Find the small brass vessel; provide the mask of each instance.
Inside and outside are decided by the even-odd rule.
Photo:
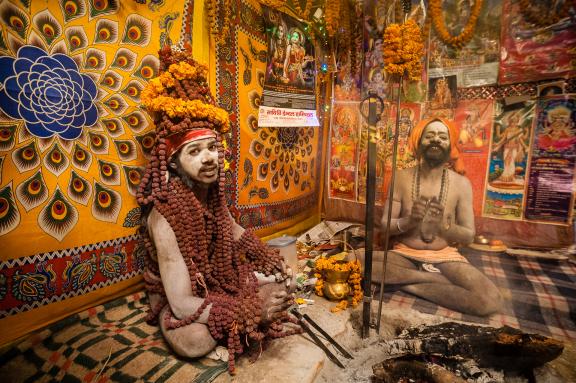
[[[323,292],[326,297],[331,300],[340,300],[346,298],[350,292],[350,287],[348,283],[348,279],[351,271],[345,271],[325,270]]]

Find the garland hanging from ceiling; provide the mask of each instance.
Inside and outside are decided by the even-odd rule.
[[[460,49],[463,47],[472,39],[481,10],[482,10],[483,0],[475,0],[470,17],[469,18],[461,33],[456,36],[452,36],[448,30],[445,23],[442,6],[442,0],[429,0],[429,8],[431,20],[440,40],[456,49]]]

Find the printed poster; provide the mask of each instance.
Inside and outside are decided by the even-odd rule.
[[[500,18],[502,11],[501,0],[484,0],[480,14],[473,32],[473,37],[468,44],[458,51],[443,43],[438,37],[433,27],[431,27],[429,50],[429,65],[428,72],[429,78],[435,78],[456,75],[458,87],[469,87],[496,84],[498,76],[498,71],[500,56]],[[474,0],[443,0],[442,5],[442,14],[446,27],[452,36],[459,35],[471,16]]]
[[[421,103],[401,103],[400,106],[399,132],[396,162],[397,169],[405,169],[416,165],[416,160],[414,154],[408,148],[408,140],[412,130],[417,123],[421,120]],[[393,147],[393,140],[396,129],[396,123],[397,109],[394,103],[391,108],[388,125],[388,134],[386,138],[385,150],[386,166],[387,171],[391,171]],[[387,186],[384,188],[387,190]]]
[[[546,223],[569,224],[573,201],[574,170],[576,155],[576,99],[572,97],[552,97],[539,100],[536,108],[537,116],[529,175],[529,183],[525,213],[525,219]]]
[[[486,188],[483,206],[483,216],[500,219],[513,220],[521,220],[525,198],[527,167],[529,148],[534,110],[534,101],[510,105],[497,112],[493,126]]]
[[[535,81],[564,77],[572,77],[576,75],[576,68],[574,64],[576,59],[576,19],[573,15],[576,10],[575,0],[560,0],[552,2],[531,1],[531,11],[522,10],[518,0],[505,0],[502,16],[502,52],[499,83],[504,84]],[[529,12],[551,18],[554,22],[542,27],[536,25],[528,21]],[[537,12],[537,8],[541,8],[541,12]]]
[[[389,134],[393,128],[391,124],[391,104],[384,101],[384,109],[381,111],[380,118],[376,125],[376,135],[377,139],[376,148],[376,163],[375,192],[376,190],[375,201],[375,205],[382,205],[385,201],[385,196],[383,190],[385,171],[385,160],[387,153],[387,149],[386,145]],[[366,189],[368,162],[368,127],[367,120],[362,117],[360,135],[358,160],[357,169],[358,173],[357,178],[357,201],[364,204],[366,200]],[[364,113],[368,114],[368,107],[366,102],[366,109]]]
[[[313,43],[306,31],[304,25],[295,19],[268,7],[263,7],[263,14],[268,34],[268,56],[263,91],[263,100],[259,108],[258,127],[270,127],[319,126],[316,110],[315,81],[315,64]]]
[[[396,128],[396,104],[384,103],[384,111],[381,116],[381,120],[377,123],[377,132],[379,139],[377,145],[376,174],[376,205],[381,205],[385,204],[389,184],[392,166],[393,140]],[[421,103],[400,103],[400,118],[398,143],[396,159],[396,165],[397,169],[402,169],[415,166],[416,162],[414,155],[408,148],[408,139],[412,129],[418,122],[421,118]],[[366,140],[368,128],[367,124],[363,121],[361,134],[363,134],[359,151],[358,172],[358,202],[365,203],[366,193],[367,153]]]
[[[457,75],[451,75],[449,76],[434,78],[430,78],[429,81],[428,107],[435,110],[442,109],[454,109],[457,103]]]
[[[458,146],[460,153],[460,157],[463,161],[466,173],[466,177],[470,180],[476,198],[474,198],[474,210],[475,216],[481,215],[482,207],[482,198],[480,197],[484,190],[486,180],[487,162],[494,112],[494,104],[493,100],[477,100],[465,100],[459,101],[455,113],[455,122],[459,132],[458,137]]]
[[[330,198],[335,198],[356,201],[356,183],[359,131],[360,123],[359,102],[339,102],[334,104],[333,109],[330,136],[329,181],[328,189]]]

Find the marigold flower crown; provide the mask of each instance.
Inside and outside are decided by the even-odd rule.
[[[210,124],[220,134],[225,133],[229,130],[230,124],[228,113],[224,110],[214,105],[212,96],[207,81],[208,70],[206,66],[197,62],[190,57],[190,52],[173,52],[170,47],[165,47],[160,52],[161,67],[165,69],[160,75],[149,82],[141,94],[142,102],[150,112],[158,112],[168,117],[176,129],[168,134],[177,133],[182,130],[187,130],[191,128],[190,123],[180,127],[179,122],[184,119],[191,121],[204,121]]]

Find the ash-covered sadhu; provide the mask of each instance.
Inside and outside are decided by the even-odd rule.
[[[286,323],[294,322],[285,311],[293,303],[289,291],[293,273],[284,263],[277,250],[268,248],[250,231],[245,230],[234,221],[228,209],[224,193],[224,152],[221,135],[229,130],[229,114],[215,105],[207,83],[207,68],[194,61],[189,50],[179,52],[167,47],[160,50],[161,74],[151,81],[142,93],[142,101],[154,118],[156,126],[156,141],[150,162],[146,169],[137,197],[145,218],[142,232],[148,255],[148,261],[144,276],[149,293],[151,308],[149,320],[159,322],[163,335],[176,353],[189,357],[199,357],[207,354],[219,343],[225,343],[229,352],[229,369],[233,373],[235,354],[243,353],[247,338],[252,344],[259,343],[266,337],[275,338],[300,332],[300,328]]]

